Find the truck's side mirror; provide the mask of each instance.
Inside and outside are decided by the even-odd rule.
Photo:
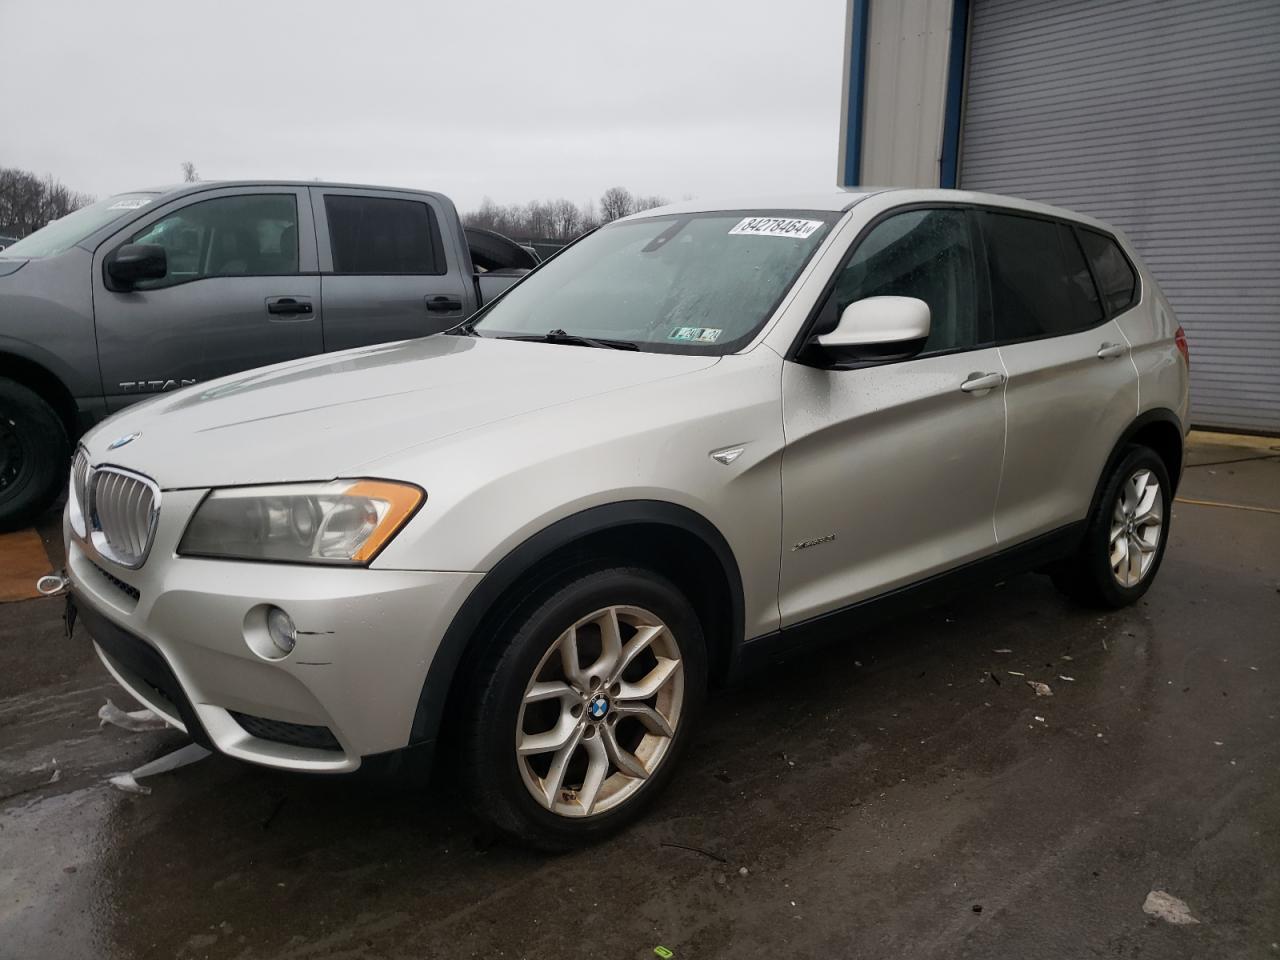
[[[126,244],[115,251],[107,261],[106,269],[111,280],[120,287],[127,289],[140,281],[163,279],[167,274],[167,259],[165,249],[159,245],[147,244]]]
[[[893,296],[875,296],[856,301],[845,307],[835,328],[814,338],[812,345],[833,364],[898,360],[910,358],[920,352],[929,336],[931,317],[929,305],[918,298]]]

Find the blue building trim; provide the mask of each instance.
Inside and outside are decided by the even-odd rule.
[[[958,166],[966,59],[969,12],[969,0],[953,0],[943,134],[940,168],[940,186],[944,188],[955,188],[958,184]]]
[[[851,0],[852,19],[851,34],[850,67],[848,71],[847,111],[845,119],[845,132],[846,140],[841,185],[854,186],[860,184],[862,150],[869,8],[870,0]]]

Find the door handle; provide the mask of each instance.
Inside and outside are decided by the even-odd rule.
[[[430,296],[425,298],[426,308],[429,312],[453,312],[462,310],[462,298],[459,296],[447,295],[439,295],[435,296]]]
[[[267,312],[272,315],[311,315],[313,311],[313,306],[310,300],[283,296],[268,298],[266,302]]]
[[[1123,355],[1126,349],[1124,345],[1103,342],[1097,352],[1097,357],[1101,359],[1110,359],[1119,357]]]
[[[976,372],[970,374],[968,379],[963,382],[960,389],[967,393],[984,393],[1004,383],[1005,375],[999,372],[987,373]]]

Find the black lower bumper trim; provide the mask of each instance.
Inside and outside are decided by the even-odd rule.
[[[93,639],[112,660],[133,680],[139,681],[173,707],[193,741],[208,749],[215,749],[211,740],[200,722],[188,697],[162,654],[147,642],[118,626],[87,603],[78,603],[78,617]],[[68,602],[76,603],[73,595]]]

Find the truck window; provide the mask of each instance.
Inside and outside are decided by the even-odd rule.
[[[333,273],[340,274],[391,275],[443,275],[446,271],[442,238],[433,210],[425,202],[385,198],[329,194],[324,197],[333,259]]]
[[[292,275],[298,272],[298,219],[295,195],[254,194],[214,198],[188,205],[151,224],[129,239],[131,243],[155,244],[164,248],[168,262],[168,274],[164,279],[139,283],[138,289],[153,289],[210,277]]]

